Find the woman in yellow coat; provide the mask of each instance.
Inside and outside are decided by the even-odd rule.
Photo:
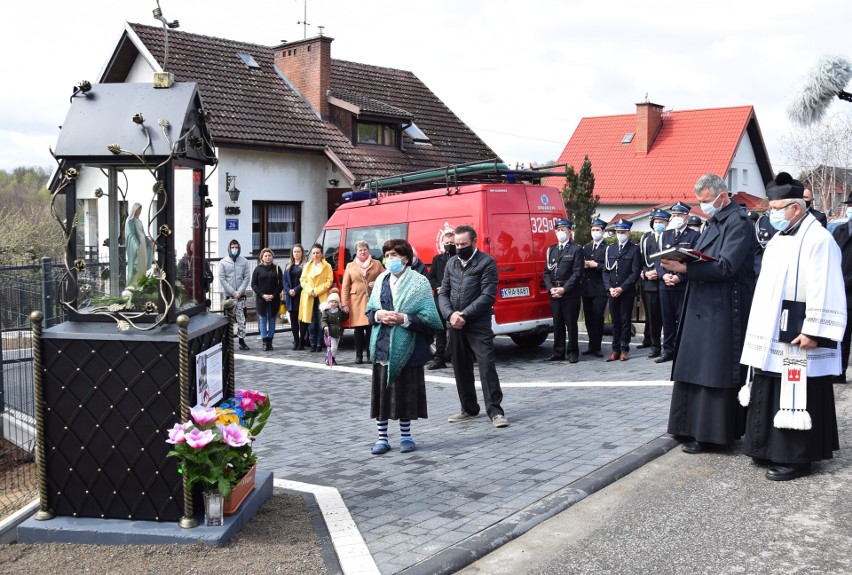
[[[349,314],[350,325],[354,331],[356,358],[357,365],[363,363],[363,355],[369,344],[371,333],[371,326],[366,314],[367,303],[375,281],[379,274],[385,270],[381,262],[371,257],[370,247],[366,241],[358,241],[355,245],[356,255],[355,259],[347,265],[342,281],[341,296],[342,309]]]
[[[312,352],[319,352],[322,347],[319,304],[326,301],[333,281],[333,273],[330,264],[324,259],[321,244],[314,244],[311,249],[310,260],[304,265],[300,281],[302,288],[300,299],[299,321],[308,325],[308,331],[310,339]]]

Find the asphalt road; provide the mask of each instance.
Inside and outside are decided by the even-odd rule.
[[[852,384],[835,385],[841,447],[834,459],[817,464],[814,475],[788,482],[774,482],[764,479],[765,468],[757,466],[736,447],[728,453],[689,455],[676,448],[577,504],[459,572],[461,575],[546,574],[742,574],[831,574],[852,573],[852,497],[848,494],[852,471],[850,447],[852,440]]]

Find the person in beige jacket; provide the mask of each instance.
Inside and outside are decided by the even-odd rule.
[[[368,347],[371,334],[371,327],[366,314],[366,306],[375,281],[379,274],[385,270],[381,262],[371,257],[370,247],[366,241],[359,241],[355,243],[356,258],[346,266],[342,280],[341,299],[342,310],[349,314],[350,325],[354,331],[354,335],[356,355],[356,363],[362,364],[364,352]]]
[[[308,325],[308,331],[310,339],[312,352],[319,352],[322,347],[322,334],[320,326],[321,314],[319,310],[319,304],[326,301],[333,281],[333,273],[330,264],[324,259],[321,244],[314,244],[311,248],[310,259],[304,266],[300,281],[302,288],[300,298],[299,321]]]

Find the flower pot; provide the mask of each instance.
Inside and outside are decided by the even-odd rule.
[[[234,514],[242,503],[247,497],[255,486],[255,480],[257,465],[255,464],[232,489],[229,496],[224,502],[224,515],[230,515]]]
[[[223,525],[223,521],[224,499],[219,491],[203,491],[205,515],[204,520],[204,526],[218,526]]]

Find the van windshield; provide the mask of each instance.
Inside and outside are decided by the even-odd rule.
[[[381,261],[383,258],[382,247],[385,242],[392,239],[408,239],[408,223],[397,223],[388,225],[351,228],[347,230],[346,235],[345,252],[346,264],[350,262],[356,253],[355,244],[360,241],[366,241],[369,247],[372,257]]]

